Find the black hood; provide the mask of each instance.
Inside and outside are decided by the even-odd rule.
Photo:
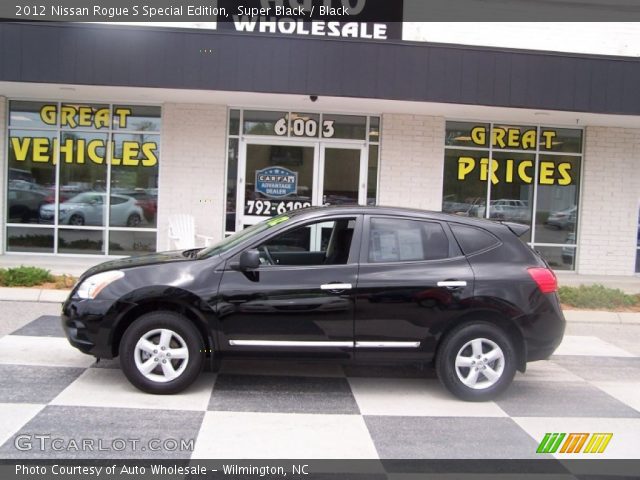
[[[153,265],[172,262],[176,262],[195,261],[195,254],[201,249],[196,249],[169,251],[129,257],[115,260],[111,260],[97,265],[87,270],[80,278],[84,278],[102,272],[114,270],[120,270],[137,267]]]

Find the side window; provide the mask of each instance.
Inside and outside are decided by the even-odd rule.
[[[449,241],[441,225],[435,222],[385,218],[371,218],[369,246],[369,263],[376,263],[433,260],[449,258]]]
[[[112,196],[111,195],[110,200],[112,206],[115,205],[122,204],[128,201],[128,199],[127,197],[119,196]]]
[[[258,247],[263,265],[304,265],[308,266],[317,265],[337,265],[346,264],[349,258],[356,218],[341,218],[333,220],[323,220],[290,229],[268,240]]]
[[[490,233],[483,229],[459,224],[449,224],[464,254],[468,255],[491,248],[499,244],[499,240]]]

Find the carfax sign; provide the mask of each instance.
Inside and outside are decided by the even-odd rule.
[[[269,197],[276,198],[284,197],[293,194],[297,193],[298,173],[280,166],[275,166],[256,171],[255,191],[263,194]]]

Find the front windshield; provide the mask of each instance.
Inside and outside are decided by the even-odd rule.
[[[216,255],[222,254],[253,236],[257,235],[289,219],[289,215],[280,215],[263,221],[233,234],[214,245],[201,250],[198,254],[198,258],[207,258]]]

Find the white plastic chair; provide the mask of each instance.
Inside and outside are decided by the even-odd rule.
[[[176,214],[169,217],[169,239],[175,249],[180,250],[184,250],[198,247],[199,246],[208,246],[212,244],[214,239],[212,237],[196,234],[195,221],[193,216],[188,214]],[[198,241],[197,239],[201,239],[205,245],[197,245]]]

